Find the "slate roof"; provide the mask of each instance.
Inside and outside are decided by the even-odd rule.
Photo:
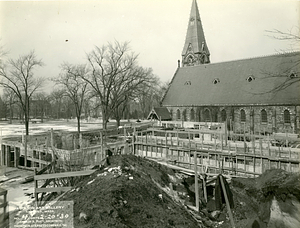
[[[185,55],[190,44],[192,45],[194,54],[195,53],[199,53],[203,51],[205,51],[208,55],[209,53],[203,30],[200,16],[196,0],[193,0],[193,1],[190,13],[190,17],[189,19],[187,32],[184,47],[181,55]],[[204,50],[202,50],[202,41],[204,44]]]
[[[291,53],[279,54],[275,55],[234,61],[178,68],[162,101],[162,106],[201,106],[252,105],[300,105],[300,52],[293,52]],[[291,82],[290,86],[282,86],[284,85]],[[297,73],[297,77],[292,79],[290,76],[295,76]],[[249,79],[250,75],[253,80]]]
[[[153,108],[149,114],[147,118],[147,119],[151,119],[166,120],[170,120],[172,119],[170,114],[167,108],[165,107],[155,107],[157,108]]]

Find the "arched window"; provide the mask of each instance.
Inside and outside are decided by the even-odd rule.
[[[191,109],[190,114],[190,121],[195,121],[195,113],[194,109]]]
[[[179,109],[177,109],[176,118],[178,120],[182,119],[181,118],[181,114]]]
[[[210,112],[209,109],[205,109],[204,114],[204,118],[205,122],[210,122],[211,120]]]
[[[263,123],[267,123],[268,122],[267,118],[267,114],[266,110],[262,109],[264,110],[261,110],[261,122]]]
[[[221,112],[221,121],[224,122],[225,122],[227,118],[226,111],[224,108]]]
[[[291,122],[290,119],[290,111],[286,109],[285,111],[284,109],[284,123],[290,123]]]
[[[186,114],[186,109],[185,109],[182,114],[183,120],[183,121],[187,121]]]
[[[174,110],[170,109],[170,114],[172,121],[173,119],[173,111]]]
[[[240,118],[241,122],[246,122],[246,114],[244,109],[241,109],[240,114]]]

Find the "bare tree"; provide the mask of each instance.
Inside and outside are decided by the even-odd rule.
[[[33,98],[31,102],[31,112],[35,118],[41,118],[41,122],[43,123],[44,121],[44,117],[49,114],[50,103],[49,101],[50,97],[44,92],[39,92],[35,94],[34,94]]]
[[[62,116],[60,115],[61,110],[62,102],[65,92],[65,90],[60,88],[61,89],[56,88],[50,93],[49,98],[49,99],[51,103],[52,111],[51,113],[53,118],[56,117],[56,119],[58,119]]]
[[[16,96],[20,102],[22,109],[24,113],[24,119],[25,125],[26,135],[29,135],[29,123],[30,103],[30,99],[35,92],[42,86],[44,79],[40,77],[34,77],[34,70],[38,67],[40,67],[44,65],[42,61],[37,59],[37,58],[33,50],[29,54],[21,56],[17,60],[9,59],[7,64],[9,65],[1,64],[0,69],[0,75],[1,79],[0,84],[3,87],[12,91]]]
[[[77,125],[78,133],[80,133],[80,120],[83,108],[86,92],[87,94],[87,86],[88,84],[86,80],[82,80],[87,76],[88,72],[87,67],[84,65],[73,65],[66,63],[61,66],[61,73],[59,77],[60,78],[53,79],[56,83],[56,84],[60,85],[64,88],[65,92],[65,95],[69,97],[73,104],[75,108],[75,110],[77,121]]]
[[[268,91],[268,93],[271,92],[275,92],[286,89],[287,88],[296,83],[300,82],[300,66],[299,68],[300,62],[300,58],[298,57],[292,60],[288,63],[286,67],[283,66],[280,72],[271,72],[268,70],[261,71],[263,72],[261,73],[265,75],[264,79],[273,78],[282,78],[283,82],[274,87],[272,90]],[[299,27],[295,27],[293,31],[284,32],[276,29],[272,30],[266,30],[266,31],[271,38],[283,41],[287,41],[291,43],[292,47],[292,51],[299,49],[300,40],[299,31]],[[283,50],[280,52],[284,53],[288,51],[287,50]],[[294,55],[298,55],[299,56],[299,53],[294,53]],[[293,53],[289,54],[292,55]]]
[[[109,117],[112,117],[113,113],[118,122],[119,116],[116,111],[120,109],[121,104],[124,104],[132,95],[135,89],[142,83],[148,80],[151,70],[142,68],[137,65],[137,59],[138,55],[130,51],[128,42],[122,43],[115,41],[113,45],[109,43],[101,47],[96,46],[94,50],[86,56],[92,72],[83,79],[91,86],[93,92],[99,99],[102,111],[103,127],[105,129],[107,128],[107,124]]]
[[[294,30],[295,31],[291,30],[287,32],[281,31],[276,29],[272,30],[266,30],[266,33],[267,31],[269,37],[280,40],[287,41],[291,42],[291,44],[295,44],[299,46],[300,37],[299,34],[299,27],[295,27]]]
[[[126,108],[128,104],[128,101],[138,97],[145,88],[152,88],[156,80],[152,72],[151,68],[147,69],[140,67],[134,67],[125,73],[118,76],[115,80],[113,84],[111,96],[111,104],[112,116],[117,120],[117,126],[120,126],[120,121]]]
[[[8,89],[4,89],[4,101],[7,107],[8,107],[9,113],[9,123],[12,124],[12,120],[14,115],[14,108],[15,104],[19,103],[18,102],[16,94],[12,90]]]

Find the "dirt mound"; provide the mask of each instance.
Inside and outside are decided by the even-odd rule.
[[[90,177],[79,183],[72,192],[67,193],[61,200],[74,200],[74,226],[77,227],[162,227],[164,228],[169,227],[204,227],[199,225],[188,211],[181,205],[173,200],[163,189],[167,189],[171,181],[176,182],[173,171],[162,165],[142,158],[129,155],[124,155],[120,156],[112,156],[109,160],[110,165],[104,169],[96,172]]]
[[[208,204],[203,203],[201,186],[199,192],[201,205],[199,213],[193,212],[186,205],[194,206],[195,197],[194,188],[194,177],[181,176],[165,166],[147,159],[130,155],[111,156],[106,167],[96,171],[93,175],[85,179],[79,183],[60,200],[74,200],[74,226],[82,228],[89,227],[175,227],[231,227],[226,206],[222,206],[221,210],[216,210],[213,186],[207,186]],[[257,227],[261,228],[268,227],[300,227],[300,221],[299,217],[300,211],[300,174],[291,173],[281,170],[276,169],[268,171],[256,178],[231,178],[230,188],[234,199],[233,217],[236,227],[250,228]]]
[[[278,169],[274,169],[272,170],[268,170],[257,178],[232,178],[232,189],[236,206],[234,210],[234,216],[239,228],[240,227],[251,227],[251,225],[255,220],[259,223],[260,227],[299,227],[300,222],[298,216],[299,212],[300,192],[300,173],[291,173]],[[282,223],[282,220],[286,220],[287,221]],[[273,220],[279,220],[276,222]]]

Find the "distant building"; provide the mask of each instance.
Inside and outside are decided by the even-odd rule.
[[[163,107],[155,107],[157,108],[153,108],[149,114],[147,118],[149,120],[154,120],[167,121],[172,120],[172,118],[167,108]]]
[[[300,76],[300,52],[287,53],[233,61],[217,63],[210,63],[210,53],[205,38],[197,5],[196,0],[193,0],[185,42],[182,54],[182,66],[177,69],[162,102],[162,106],[168,109],[173,121],[205,122],[208,123],[220,122],[227,123],[228,128],[237,131],[244,131],[257,133],[268,132],[282,132],[299,133],[300,95],[300,81],[298,77]]]

